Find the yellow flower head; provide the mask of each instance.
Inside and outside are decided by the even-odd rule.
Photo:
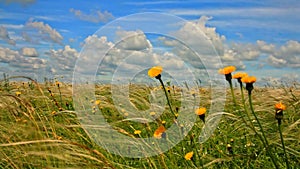
[[[19,92],[18,90],[16,93],[15,91],[16,96],[20,96],[21,94],[20,90]]]
[[[275,104],[275,109],[278,110],[286,110],[286,106],[280,102]]]
[[[244,72],[238,72],[236,73],[231,77],[235,79],[240,79],[244,77],[248,76],[248,74]]]
[[[231,73],[235,71],[236,69],[236,67],[234,66],[228,66],[222,69],[219,69],[218,73],[219,71],[219,74],[226,75]]]
[[[256,77],[254,76],[245,76],[247,77],[243,77],[241,80],[242,82],[247,84],[251,84],[256,82]]]
[[[155,112],[150,112],[150,115],[153,116],[157,113]]]
[[[138,135],[142,133],[141,132],[140,130],[136,130],[135,129],[134,134]]]
[[[206,108],[205,107],[201,107],[201,108],[196,109],[195,114],[198,115],[202,115],[206,113]]]
[[[194,153],[191,151],[192,152],[189,152],[183,157],[187,160],[191,160],[193,156]]]
[[[162,136],[162,135],[166,130],[164,126],[159,126],[161,127],[158,127],[155,131],[153,136],[156,138],[160,139]]]
[[[152,67],[152,68],[148,70],[148,76],[154,78],[152,77],[157,77],[159,75],[159,73],[160,75],[163,70],[164,69],[160,66],[156,66]]]
[[[96,100],[94,103],[95,105],[99,105],[101,101],[100,100]]]

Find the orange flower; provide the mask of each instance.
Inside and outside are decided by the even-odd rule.
[[[202,115],[206,113],[206,109],[207,108],[204,107],[196,109],[195,114],[200,115]]]
[[[193,156],[194,153],[191,151],[192,152],[189,152],[183,157],[187,160],[191,160]]]
[[[236,67],[234,66],[228,66],[222,69],[219,69],[218,73],[219,71],[219,75],[220,74],[226,75],[231,73],[235,71],[236,69]]]
[[[245,76],[247,77],[243,77],[241,80],[242,82],[248,84],[255,83],[256,81],[256,77],[254,76]]]
[[[153,136],[156,138],[160,139],[161,137],[162,139],[162,135],[166,130],[164,126],[159,126],[161,127],[158,127],[155,131]]]
[[[238,72],[236,73],[231,77],[235,79],[240,79],[244,77],[247,77],[249,75],[247,73],[243,72]]]
[[[161,66],[156,66],[152,67],[152,68],[148,70],[148,76],[153,78],[154,77],[158,77],[156,76],[160,75],[163,69]]]
[[[275,109],[278,110],[286,110],[286,106],[280,102],[275,104]]]

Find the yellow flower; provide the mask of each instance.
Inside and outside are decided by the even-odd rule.
[[[196,109],[195,114],[200,115],[202,115],[206,113],[206,108],[205,107],[201,107],[201,108]]]
[[[150,115],[153,116],[157,113],[154,112],[150,112]]]
[[[164,126],[159,126],[161,127],[158,127],[155,131],[153,136],[156,138],[160,139],[160,137],[161,139],[163,134],[166,130]]]
[[[183,157],[187,160],[191,160],[193,156],[194,153],[191,151],[192,152],[189,152]]]
[[[165,123],[166,125],[166,121],[164,120],[160,122],[164,125]]]
[[[19,92],[18,90],[16,93],[15,91],[16,96],[20,96],[21,94],[20,90]]]
[[[138,135],[142,133],[141,132],[140,130],[136,130],[135,129],[134,134]]]
[[[236,67],[234,66],[228,66],[222,69],[219,69],[218,73],[219,71],[219,75],[220,74],[226,75],[231,73],[235,71],[236,69]]]
[[[95,105],[99,105],[101,101],[99,100],[97,100],[93,103],[95,103]]]
[[[148,75],[148,76],[154,78],[152,77],[156,77],[161,74],[161,73],[163,69],[161,66],[156,66],[152,67],[150,70],[149,68]]]
[[[238,72],[236,73],[231,77],[235,79],[240,79],[244,77],[248,76],[248,74],[244,72]]]
[[[286,110],[286,106],[280,102],[275,104],[275,109],[278,110]]]
[[[241,80],[242,82],[248,84],[255,83],[256,81],[256,77],[254,76],[245,76],[247,77],[243,77]]]

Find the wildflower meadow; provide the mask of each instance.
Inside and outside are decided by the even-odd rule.
[[[152,156],[147,156],[144,148],[137,149],[126,148],[121,142],[116,149],[125,150],[129,153],[140,153],[141,158],[126,157],[109,151],[95,142],[95,138],[83,127],[73,104],[72,85],[60,79],[46,79],[42,82],[23,76],[11,76],[5,75],[0,82],[0,168],[130,168],[235,168],[282,168],[293,169],[300,168],[300,101],[300,83],[296,82],[274,86],[261,86],[255,85],[259,79],[244,72],[237,72],[235,66],[228,66],[219,70],[216,76],[224,76],[224,80],[227,87],[226,91],[227,95],[223,112],[210,112],[210,107],[212,102],[210,86],[190,86],[186,84],[178,85],[164,81],[164,68],[160,66],[154,66],[148,70],[147,78],[155,80],[152,84],[128,84],[130,104],[138,111],[148,110],[151,106],[149,97],[153,91],[160,91],[162,94],[160,98],[164,104],[162,113],[153,111],[145,115],[150,121],[143,122],[127,119],[133,113],[115,104],[112,96],[113,84],[95,84],[95,98],[85,98],[93,108],[85,110],[87,114],[96,114],[100,112],[112,129],[122,135],[134,140],[152,138],[154,141],[143,143],[150,148],[160,150],[158,145],[164,143],[172,143],[172,138],[168,131],[171,127],[175,131],[175,135],[182,136],[182,140],[165,152],[159,152]],[[199,140],[203,127],[206,123],[211,113],[218,113],[223,116],[210,137],[204,143]],[[184,93],[191,94],[190,103],[196,98],[202,99],[188,114],[195,120],[194,126],[190,126],[179,118],[186,115],[181,113],[185,107],[181,98]],[[103,133],[107,128],[102,127]],[[107,139],[117,139],[112,137]]]

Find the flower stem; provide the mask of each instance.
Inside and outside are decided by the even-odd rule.
[[[233,88],[233,86],[231,80],[228,80],[230,86],[232,98],[235,106],[236,105],[237,105],[234,93]]]
[[[257,133],[254,126],[252,122],[247,108],[246,107],[245,99],[243,89],[243,85],[241,81],[239,81],[241,93],[242,100],[245,112],[246,112],[247,117],[251,124],[252,128],[255,132],[257,135]]]
[[[161,77],[157,78],[160,82],[162,86],[165,93],[168,105],[172,114],[176,117],[175,113],[174,113],[169,100],[168,95],[163,82],[161,78],[159,78]]]
[[[281,128],[281,126],[279,122],[278,123],[278,129],[280,134],[281,142],[283,149],[285,157],[285,160],[287,169],[291,169],[290,168],[288,160],[286,151],[284,142],[282,133]]]
[[[255,118],[258,124],[263,136],[264,141],[262,141],[266,148],[266,151],[270,157],[276,169],[280,169],[279,168],[272,153],[270,152],[269,145],[268,141],[265,135],[264,131],[260,122],[254,111],[254,109],[252,103],[251,90],[248,90],[248,94],[250,107],[251,111]]]

